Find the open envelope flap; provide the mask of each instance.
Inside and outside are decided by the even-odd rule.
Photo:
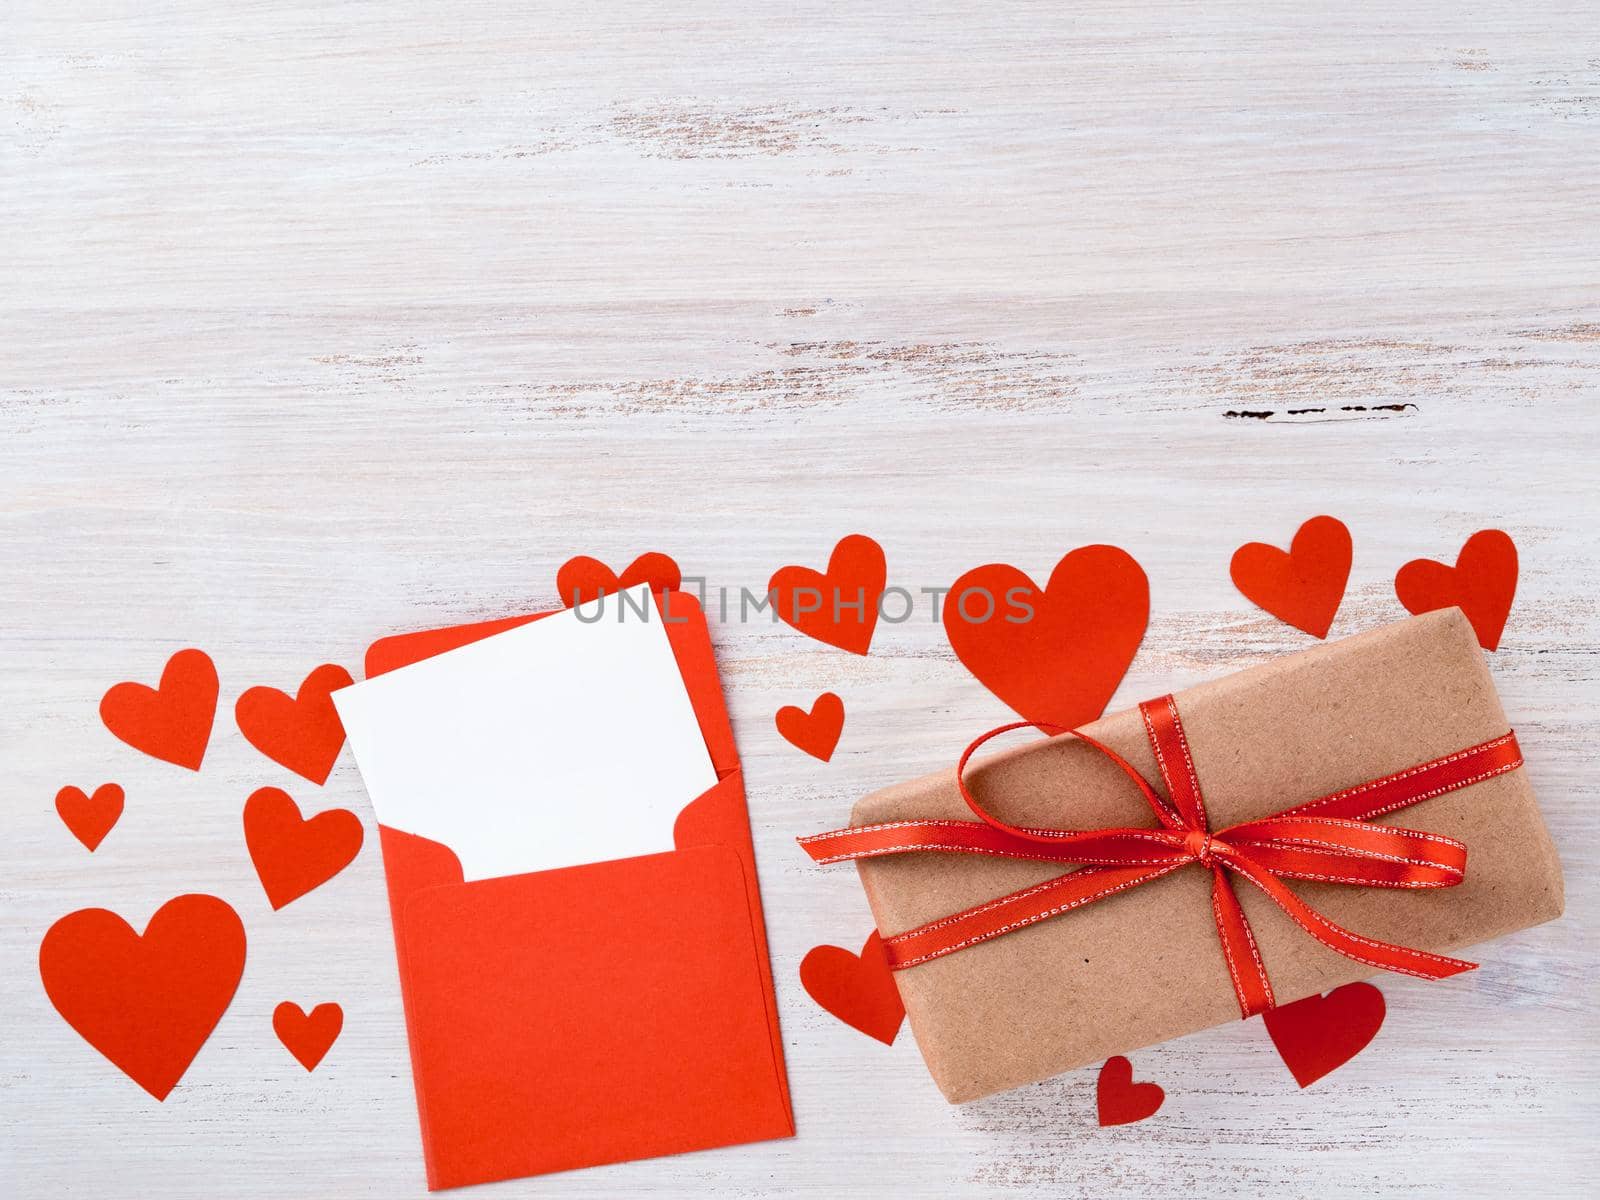
[[[370,645],[364,658],[365,675],[369,679],[554,614],[554,610],[481,622],[394,635],[379,639]]]
[[[694,596],[680,591],[670,591],[654,595],[671,646],[714,767],[719,777],[738,768],[739,762],[730,719],[723,696],[709,631],[702,608]]]
[[[673,590],[654,597],[719,782],[680,811],[674,826],[674,844],[680,848],[708,844],[726,845],[737,853],[746,872],[752,912],[757,925],[757,941],[764,959],[766,954],[752,838],[738,757],[703,610],[693,595]],[[392,913],[401,912],[400,898],[422,887],[461,882],[464,874],[455,854],[444,844],[379,824],[380,836]],[[372,644],[366,656],[366,670],[370,678],[552,614],[543,613],[385,637]]]
[[[738,767],[739,761],[702,606],[694,596],[677,590],[651,595],[666,632],[715,770],[719,776]],[[556,610],[388,636],[372,643],[365,656],[365,671],[368,679],[552,615]]]
[[[430,1187],[438,1188],[791,1135],[792,1120],[763,1000],[769,989],[746,909],[742,865],[727,847],[703,847],[420,890],[395,923],[406,987],[413,1062],[425,1128]]]

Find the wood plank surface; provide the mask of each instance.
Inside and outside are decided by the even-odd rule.
[[[780,564],[820,564],[843,533],[868,532],[886,547],[891,582],[917,593],[992,560],[1044,575],[1073,546],[1112,541],[1136,555],[1152,579],[1152,625],[1117,704],[1302,648],[1310,639],[1252,609],[1227,580],[1231,550],[1329,511],[1352,528],[1356,563],[1334,637],[1400,617],[1393,573],[1412,557],[1448,559],[1476,528],[1507,528],[1523,554],[1519,598],[1492,667],[1568,874],[1568,916],[1477,950],[1483,970],[1444,984],[1383,980],[1389,1018],[1367,1053],[1302,1093],[1253,1021],[1133,1054],[1135,1074],[1167,1089],[1154,1119],[1098,1129],[1091,1070],[955,1109],[929,1083],[908,1033],[886,1048],[826,1017],[799,988],[798,961],[817,943],[859,944],[871,922],[851,871],[813,869],[791,839],[839,823],[862,792],[939,766],[1006,711],[956,661],[926,602],[858,659],[761,620],[713,627],[746,770],[800,1136],[792,1140],[498,1185],[484,1196],[973,1197],[1493,1195],[1515,1178],[1538,1196],[1593,1195],[1600,897],[1582,849],[1599,835],[1595,447],[1600,444],[1600,30],[1592,4],[880,4],[200,3],[9,0],[0,10],[0,808],[8,830],[0,860],[0,1194],[21,1197],[413,1197],[424,1189],[389,927],[370,808],[348,754],[322,789],[295,779],[244,744],[229,714],[247,685],[292,686],[324,660],[352,667],[379,634],[550,605],[558,565],[580,551],[617,565],[658,548],[713,586],[762,588]],[[233,1006],[170,1100],[157,1105],[80,1041],[45,1001],[35,962],[42,932],[68,910],[103,904],[141,924],[164,898],[194,889],[229,899],[250,932],[247,972]],[[224,704],[204,771],[195,776],[128,751],[97,720],[99,695],[187,644],[214,655]],[[239,827],[244,796],[266,784],[363,815],[369,846],[335,882],[274,913],[252,874]],[[346,1030],[311,1076],[272,1037],[281,999],[340,1002]],[[815,763],[776,736],[774,710],[838,691],[849,715],[833,762]],[[92,856],[54,815],[58,787],[124,785],[128,811]]]

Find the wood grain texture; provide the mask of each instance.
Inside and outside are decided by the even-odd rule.
[[[381,633],[550,604],[557,565],[579,551],[619,564],[658,548],[715,585],[762,587],[777,565],[822,562],[836,537],[860,529],[885,545],[892,583],[918,590],[999,558],[1042,576],[1066,549],[1097,540],[1126,546],[1151,574],[1154,619],[1119,704],[1301,647],[1308,639],[1252,609],[1228,584],[1228,555],[1326,510],[1350,524],[1356,564],[1334,637],[1400,616],[1391,578],[1410,557],[1449,557],[1475,528],[1507,527],[1524,556],[1520,597],[1492,666],[1568,873],[1567,918],[1481,948],[1482,971],[1442,985],[1384,980],[1390,1017],[1370,1051],[1302,1094],[1255,1022],[1133,1054],[1169,1098],[1151,1121],[1096,1129],[1091,1070],[955,1110],[938,1098],[908,1038],[884,1048],[823,1015],[798,988],[798,961],[818,942],[858,946],[870,920],[853,875],[810,868],[790,839],[839,821],[863,791],[931,769],[1004,712],[957,664],[926,604],[857,659],[763,621],[714,629],[748,778],[800,1133],[796,1140],[502,1185],[485,1195],[967,1197],[1490,1195],[1512,1165],[1544,1196],[1592,1195],[1600,1036],[1592,1006],[1600,895],[1578,850],[1597,836],[1596,446],[1600,433],[1599,37],[1589,3],[1211,4],[677,5],[153,3],[10,0],[0,41],[0,545],[0,787],[8,834],[0,860],[0,1192],[21,1197],[397,1197],[423,1194],[414,1114],[376,841],[335,882],[274,914],[250,871],[239,822],[246,794],[284,785],[306,809],[368,806],[348,755],[318,790],[246,746],[227,713],[247,685],[293,686],[320,661],[351,666]],[[217,1032],[166,1105],[155,1104],[77,1039],[44,1000],[34,961],[42,931],[67,910],[103,903],[135,920],[180,890],[211,890],[237,906],[251,937],[244,984]],[[194,777],[126,750],[95,719],[99,694],[192,643],[216,657],[225,707],[204,772]],[[346,1029],[311,1076],[272,1037],[271,1013],[281,1000],[341,1003]],[[849,714],[834,760],[818,764],[777,737],[772,712],[829,689]],[[123,819],[91,856],[54,816],[58,787],[125,786]]]

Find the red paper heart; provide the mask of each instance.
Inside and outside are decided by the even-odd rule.
[[[1316,516],[1303,523],[1295,534],[1288,553],[1266,543],[1252,542],[1238,548],[1231,559],[1230,574],[1237,588],[1247,599],[1278,619],[1318,638],[1326,637],[1344,595],[1352,560],[1352,542],[1345,523],[1331,516]]]
[[[797,706],[784,706],[774,715],[778,732],[793,745],[823,762],[829,761],[841,735],[845,712],[841,697],[831,692],[826,692],[818,696],[809,712]]]
[[[1096,1091],[1099,1124],[1104,1127],[1138,1122],[1155,1114],[1164,1103],[1165,1093],[1159,1085],[1148,1082],[1133,1083],[1131,1063],[1125,1056],[1114,1056],[1106,1061],[1099,1072]]]
[[[158,689],[132,681],[116,684],[105,693],[100,705],[100,715],[107,729],[125,743],[153,757],[195,770],[200,768],[211,733],[219,687],[217,674],[211,658],[203,651],[191,648],[178,651],[166,663]]]
[[[280,788],[264,787],[248,797],[242,817],[248,851],[273,910],[277,910],[331,879],[353,860],[362,846],[364,834],[360,819],[348,809],[330,809],[303,820],[297,803]]]
[[[876,541],[866,535],[854,534],[842,538],[833,549],[825,574],[803,566],[783,566],[772,575],[768,590],[778,617],[807,636],[856,654],[867,655],[879,615],[879,606],[886,582],[886,562],[883,550]]]
[[[247,689],[235,704],[236,721],[244,738],[270,759],[318,785],[324,784],[343,746],[345,734],[331,698],[331,692],[354,682],[348,670],[334,664],[323,664],[308,673],[295,697],[273,687],[258,686]]]
[[[1100,716],[1126,671],[1145,633],[1149,608],[1148,580],[1141,566],[1123,550],[1106,544],[1076,548],[1058,562],[1043,593],[1018,567],[993,563],[968,571],[956,581],[944,602],[943,625],[955,654],[976,679],[1029,722],[1075,729]]]
[[[319,1004],[308,1014],[296,1003],[285,1001],[276,1006],[273,1017],[273,1028],[281,1042],[308,1072],[313,1071],[324,1057],[342,1031],[343,1015],[341,1007],[334,1002]]]
[[[40,973],[48,998],[60,1014],[87,1042],[158,1100],[164,1100],[185,1072],[227,1008],[242,976],[246,946],[245,930],[233,909],[217,897],[190,893],[168,901],[153,916],[141,936],[119,915],[104,909],[82,909],[57,920],[46,933],[39,950]]]
[[[1417,559],[1402,565],[1395,579],[1395,591],[1402,605],[1414,615],[1450,607],[1459,607],[1473,626],[1483,649],[1496,650],[1513,602],[1518,576],[1518,556],[1512,537],[1498,529],[1475,532],[1464,544],[1453,568],[1431,560]]]
[[[801,981],[808,994],[825,1010],[853,1028],[887,1044],[894,1042],[905,1015],[903,1004],[886,959],[879,934],[875,930],[865,943],[859,956],[837,946],[823,944],[808,951],[800,966]]]
[[[674,559],[661,552],[647,552],[638,557],[618,576],[604,563],[592,557],[581,555],[570,559],[557,572],[557,588],[562,605],[570,607],[647,582],[653,593],[680,588],[682,572]]]
[[[75,786],[64,786],[57,794],[55,803],[58,814],[71,833],[90,851],[94,851],[117,822],[124,808],[124,791],[117,783],[106,783],[96,788],[92,795]]]
[[[1371,984],[1360,982],[1340,986],[1324,996],[1314,995],[1288,1005],[1267,1010],[1263,1015],[1268,1034],[1299,1086],[1303,1089],[1350,1060],[1369,1044],[1383,1023],[1386,1007],[1381,992]]]

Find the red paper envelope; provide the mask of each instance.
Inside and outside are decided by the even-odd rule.
[[[794,1135],[742,774],[703,614],[693,597],[674,591],[665,598],[668,636],[719,782],[680,811],[674,826],[674,851],[465,883],[455,852],[438,842],[379,825],[430,1190]],[[369,678],[539,618],[539,614],[380,639],[369,648],[365,665]]]

